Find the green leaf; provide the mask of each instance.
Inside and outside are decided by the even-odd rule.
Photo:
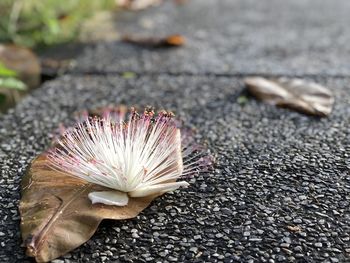
[[[60,28],[59,21],[57,19],[51,18],[52,19],[48,19],[47,24],[48,30],[49,28],[49,33],[53,35],[58,35],[60,32]]]
[[[3,77],[15,77],[17,76],[17,72],[8,68],[2,63],[0,61],[0,76]]]
[[[2,94],[0,94],[0,105],[4,104],[6,101],[6,95]]]
[[[124,72],[122,75],[122,77],[126,79],[130,79],[135,78],[136,74],[133,72]]]
[[[14,78],[0,78],[0,88],[12,89],[17,90],[23,90],[21,91],[27,90],[27,88],[26,84],[19,80]]]
[[[247,103],[248,102],[248,98],[244,95],[242,95],[238,97],[237,102],[238,104],[243,105]]]

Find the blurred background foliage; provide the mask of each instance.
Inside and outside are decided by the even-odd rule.
[[[48,46],[67,42],[72,40],[78,35],[79,29],[83,21],[97,11],[108,9],[113,9],[116,5],[114,0],[48,0],[0,0],[0,42],[5,43],[11,43],[32,48],[35,47]]]
[[[78,39],[80,30],[83,23],[90,17],[100,11],[116,9],[116,0],[6,0],[0,0],[0,112],[5,110],[15,105],[30,89],[39,85],[42,62],[31,50],[35,50],[40,53],[48,47],[71,42]]]

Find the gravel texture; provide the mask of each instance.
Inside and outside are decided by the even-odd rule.
[[[208,141],[209,147],[217,160],[214,170],[193,178],[189,188],[167,194],[157,199],[135,219],[122,221],[104,221],[89,242],[54,262],[270,262],[350,262],[350,128],[350,45],[350,34],[346,33],[350,24],[349,1],[292,0],[288,1],[232,0],[191,0],[185,5],[176,6],[171,0],[160,7],[136,13],[122,13],[116,22],[118,29],[127,32],[160,35],[182,32],[188,39],[187,46],[177,49],[144,49],[121,43],[102,43],[88,49],[78,58],[77,74],[67,75],[45,84],[0,118],[0,262],[33,262],[25,256],[21,243],[18,210],[20,180],[31,160],[49,146],[52,134],[61,122],[69,123],[75,111],[113,104],[120,104],[163,107],[173,111],[199,130],[197,136]],[[334,110],[329,118],[320,119],[267,105],[250,98],[242,105],[239,98],[244,92],[242,75],[259,73],[308,76],[313,80],[328,87],[334,92],[336,99]],[[124,71],[132,71],[137,73],[133,79],[122,78]]]
[[[335,109],[329,118],[318,119],[264,104],[249,97],[247,104],[241,105],[236,101],[244,89],[242,78],[206,76],[137,76],[133,79],[107,75],[103,76],[66,76],[48,83],[28,97],[13,110],[0,118],[0,208],[0,262],[30,262],[20,245],[19,218],[17,207],[19,199],[19,183],[30,161],[50,144],[51,134],[61,121],[68,122],[69,117],[77,110],[107,105],[111,103],[125,103],[129,105],[153,105],[173,110],[198,129],[199,136],[208,140],[209,148],[218,157],[215,169],[192,179],[190,187],[158,198],[135,219],[122,221],[104,221],[95,235],[87,243],[55,262],[259,262],[350,262],[350,192],[349,161],[350,143],[349,139],[350,115],[349,78],[319,78],[314,80],[331,88],[336,96]]]
[[[115,72],[130,71],[141,72],[200,73],[210,73],[229,74],[233,73],[250,74],[262,73],[267,74],[297,74],[301,75],[310,74],[345,75],[350,74],[350,36],[348,29],[350,22],[350,1],[342,0],[327,1],[311,0],[292,0],[288,1],[272,0],[222,0],[218,1],[206,0],[189,0],[185,5],[177,5],[172,1],[166,1],[165,5],[140,12],[118,14],[116,22],[117,30],[123,33],[135,33],[141,35],[149,35],[157,37],[175,33],[186,35],[187,43],[183,48],[175,49],[152,50],[140,48],[118,42],[102,43],[86,50],[85,54],[79,58],[77,71],[92,71]]]

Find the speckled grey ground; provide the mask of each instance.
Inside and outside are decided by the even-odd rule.
[[[188,49],[153,51],[102,44],[95,51],[87,50],[77,70],[87,69],[94,71],[101,65],[102,74],[86,75],[67,75],[46,84],[0,118],[0,262],[30,262],[20,245],[19,218],[17,208],[19,197],[19,183],[30,161],[48,146],[53,132],[61,121],[66,122],[75,111],[109,104],[152,105],[172,110],[198,128],[201,136],[208,140],[211,151],[218,156],[215,171],[193,178],[190,188],[160,197],[135,219],[117,222],[104,221],[92,240],[55,262],[251,262],[350,262],[350,143],[349,139],[350,127],[350,77],[329,77],[322,73],[339,75],[346,74],[346,47],[339,43],[350,37],[347,33],[334,40],[340,49],[318,52],[313,48],[312,35],[321,36],[320,28],[327,27],[329,19],[347,20],[344,14],[347,1],[335,1],[343,4],[343,8],[330,1],[319,6],[307,18],[298,12],[312,1],[292,1],[285,5],[275,3],[271,16],[261,17],[261,10],[265,8],[261,1],[232,1],[238,6],[232,12],[232,17],[219,16],[221,23],[228,26],[219,28],[219,32],[236,28],[241,39],[253,37],[253,32],[242,30],[272,20],[272,14],[281,13],[286,15],[284,24],[291,20],[300,23],[301,17],[314,23],[317,30],[305,36],[304,44],[296,41],[285,50],[297,51],[290,61],[298,61],[300,72],[316,74],[311,80],[328,86],[337,97],[334,110],[330,118],[318,119],[260,103],[251,98],[242,106],[236,101],[244,89],[240,74],[261,71],[273,74],[284,72],[289,75],[295,74],[292,64],[283,60],[273,60],[273,55],[261,54],[263,32],[256,30],[257,42],[247,46],[247,54],[237,60],[238,71],[225,70],[215,53],[222,49],[224,57],[234,56],[220,40],[216,49],[208,51],[208,64],[194,56],[192,61]],[[105,73],[124,70],[146,72],[128,80],[117,74]],[[181,23],[207,21],[202,17],[187,15]],[[207,24],[218,14],[227,10],[219,5],[218,10],[211,9]],[[140,18],[158,19],[166,13],[147,16],[149,11],[145,11]],[[309,60],[304,49],[318,54],[316,62]],[[199,15],[210,4],[209,0],[200,5],[197,1]],[[328,30],[322,37],[325,44],[334,37]],[[321,20],[318,16],[320,10],[334,14]],[[261,64],[255,62],[256,56],[250,56],[253,49],[261,56]],[[269,28],[265,27],[272,37],[283,33]],[[239,14],[238,7],[249,10],[250,15]],[[209,48],[215,42],[215,38],[202,43]],[[183,61],[176,56],[182,52],[186,55]],[[291,226],[300,228],[300,232],[290,231]],[[172,72],[173,74],[159,74],[156,70]],[[173,72],[166,57],[174,62]],[[229,74],[225,77],[204,72]],[[127,21],[132,18],[131,14],[121,18]],[[119,56],[126,56],[117,64]],[[320,62],[329,60],[329,66]],[[202,49],[201,58],[206,57]],[[194,10],[191,3],[188,10]],[[139,30],[131,26],[129,30]],[[127,50],[131,53],[118,53]],[[265,38],[268,43],[273,39]]]
[[[208,262],[241,260],[245,262],[273,260],[277,262],[296,261],[307,262],[345,262],[349,257],[350,220],[349,205],[350,200],[349,155],[350,148],[349,137],[350,118],[348,78],[317,80],[333,89],[337,101],[333,114],[327,119],[318,119],[263,104],[251,99],[242,107],[236,101],[243,88],[242,79],[219,77],[174,77],[163,75],[126,80],[120,77],[85,77],[67,76],[47,84],[43,89],[37,91],[1,119],[1,211],[1,262],[24,260],[23,250],[20,246],[17,205],[19,194],[19,182],[29,161],[48,145],[50,132],[77,109],[107,105],[111,103],[150,104],[171,109],[199,128],[199,133],[209,140],[210,148],[219,158],[215,172],[196,177],[190,188],[167,195],[157,200],[136,219],[119,222],[104,222],[93,239],[64,258],[73,262],[93,260],[110,261],[119,259],[123,262],[140,261],[182,261]],[[301,233],[292,233],[287,226],[300,226]]]
[[[124,13],[115,24],[121,32],[158,36],[174,33],[184,34],[187,38],[187,45],[183,48],[175,50],[147,50],[116,42],[100,44],[93,48],[89,48],[79,62],[79,70],[92,71],[110,71],[164,72],[181,73],[185,72],[198,73],[214,72],[219,73],[241,73],[318,74],[341,75],[350,73],[350,36],[349,32],[350,18],[350,1],[342,0],[329,1],[307,0],[292,0],[288,1],[272,0],[222,0],[218,1],[204,0],[190,0],[184,5],[176,5],[171,1],[157,9],[147,9],[136,16],[132,13]]]

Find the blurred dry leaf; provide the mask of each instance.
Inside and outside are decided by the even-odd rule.
[[[185,39],[182,35],[176,34],[172,35],[160,38],[152,37],[145,37],[133,35],[127,35],[123,36],[122,41],[142,46],[158,48],[156,47],[177,47],[181,46],[185,44]]]
[[[23,81],[30,88],[37,87],[40,83],[40,79],[41,69],[39,60],[35,54],[31,50],[26,48],[13,45],[4,45],[0,44],[0,61],[8,68],[17,72],[19,79]]]
[[[305,81],[301,79],[289,79],[285,78],[271,79],[267,79],[260,77],[248,77],[244,81],[250,93],[259,99],[270,104],[282,107],[293,109],[297,111],[312,115],[324,117],[331,113],[334,100],[332,93],[327,88],[315,83]]]
[[[152,6],[156,6],[162,3],[162,0],[117,0],[116,2],[119,7],[135,11],[144,9]]]
[[[130,198],[127,206],[119,207],[100,204],[92,204],[87,195],[93,191],[97,191],[112,190],[107,188],[86,182],[72,177],[65,173],[61,173],[48,168],[46,155],[42,154],[36,159],[32,163],[29,170],[22,180],[22,198],[20,202],[21,226],[22,237],[24,241],[24,245],[27,249],[27,255],[34,257],[39,262],[46,262],[54,259],[64,254],[86,242],[92,236],[103,219],[113,219],[118,220],[136,217],[139,213],[149,205],[156,196],[151,196],[143,198]]]

